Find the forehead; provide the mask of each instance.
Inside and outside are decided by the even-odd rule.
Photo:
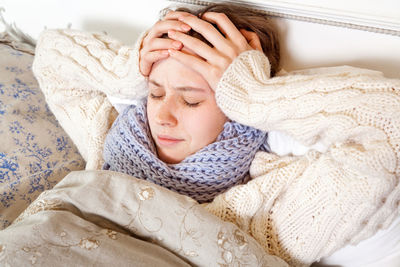
[[[209,87],[207,81],[197,72],[191,68],[187,66],[172,58],[167,58],[156,62],[152,67],[149,77],[150,80],[153,80],[162,85],[181,86],[202,87],[200,88],[208,89]]]

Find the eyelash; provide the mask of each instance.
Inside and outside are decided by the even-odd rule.
[[[200,103],[201,102],[193,103],[189,103],[183,99],[183,103],[187,106],[192,108],[197,107]],[[159,99],[163,97],[164,96],[156,96],[152,94],[150,94],[150,97],[153,99]]]

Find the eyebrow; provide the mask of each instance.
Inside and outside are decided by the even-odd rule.
[[[186,91],[184,92],[190,91],[205,92],[205,90],[201,88],[186,86],[182,87],[174,87],[175,90],[182,91]],[[162,87],[163,89],[163,86],[155,81],[154,80],[150,80],[148,81],[158,87]]]

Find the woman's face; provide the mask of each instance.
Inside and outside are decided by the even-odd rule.
[[[201,75],[172,58],[168,58],[155,63],[149,76],[149,92],[147,104],[147,111],[149,124],[152,136],[155,142],[159,158],[166,163],[178,163],[190,155],[193,154],[202,148],[215,141],[217,137],[223,129],[223,125],[227,121],[226,117],[218,107],[216,103],[213,91]]]

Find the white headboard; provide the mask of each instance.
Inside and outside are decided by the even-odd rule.
[[[221,0],[171,0],[171,2],[178,2],[196,5],[207,5],[213,3],[226,2],[243,5],[263,11],[268,15],[282,18],[299,20],[304,21],[349,28],[369,31],[400,36],[400,1],[394,0],[372,0],[367,2],[363,0],[336,0],[334,1],[312,0]]]

